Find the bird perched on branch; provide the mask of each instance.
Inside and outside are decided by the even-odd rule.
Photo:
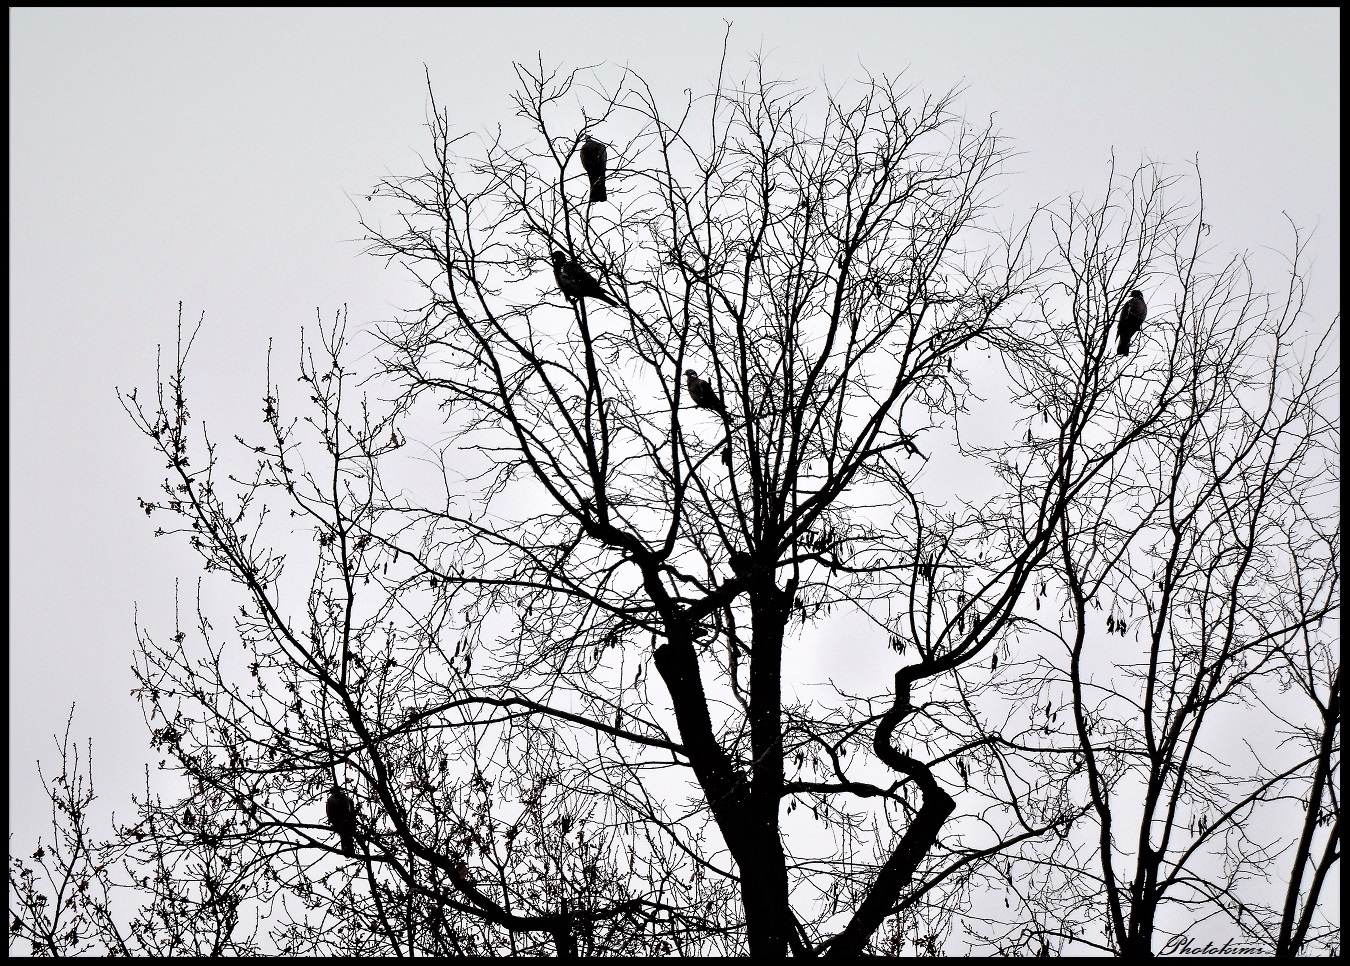
[[[726,419],[727,413],[725,405],[709,381],[701,379],[694,370],[686,370],[685,375],[687,388],[696,406],[714,411]]]
[[[607,157],[607,148],[605,144],[594,140],[588,135],[580,149],[580,160],[590,182],[590,202],[604,202],[607,198],[605,181]]]
[[[1130,343],[1132,336],[1140,330],[1147,314],[1147,307],[1140,291],[1132,290],[1129,299],[1122,305],[1119,316],[1118,329],[1118,336],[1119,342],[1117,355],[1128,355],[1130,351]]]
[[[343,855],[350,858],[355,856],[355,842],[357,823],[355,806],[350,798],[341,788],[334,784],[331,789],[326,802],[326,811],[329,825],[339,834]]]
[[[583,268],[561,251],[554,251],[551,256],[555,279],[560,290],[570,300],[585,298],[595,298],[617,308],[619,304],[602,289],[598,281]]]

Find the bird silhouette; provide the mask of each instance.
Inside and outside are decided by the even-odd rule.
[[[1132,290],[1129,298],[1122,306],[1119,314],[1118,331],[1119,342],[1117,355],[1128,355],[1130,351],[1130,342],[1134,334],[1140,330],[1147,314],[1147,307],[1140,291]]]
[[[554,251],[551,256],[555,279],[560,290],[570,300],[585,298],[595,298],[617,308],[619,304],[602,289],[598,281],[583,268],[561,251]]]
[[[594,140],[588,135],[580,149],[581,162],[590,182],[590,202],[604,202],[607,198],[605,180],[606,174],[607,148],[605,144]]]
[[[725,418],[727,411],[723,401],[709,382],[700,378],[694,370],[686,370],[685,375],[688,391],[696,406],[717,412]]]
[[[349,796],[335,784],[331,789],[326,802],[326,811],[329,825],[339,834],[343,855],[350,858],[355,856],[355,840],[357,825],[355,806]]]

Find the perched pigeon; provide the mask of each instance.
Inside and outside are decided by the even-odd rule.
[[[710,383],[706,380],[700,379],[696,372],[692,370],[686,370],[685,374],[686,382],[690,395],[696,406],[712,410],[726,418],[727,411],[723,402]]]
[[[1119,313],[1118,334],[1119,342],[1117,355],[1128,355],[1130,351],[1130,342],[1133,336],[1142,326],[1147,314],[1147,307],[1140,291],[1133,290],[1129,298],[1123,305]]]
[[[355,840],[357,824],[355,807],[347,794],[335,784],[331,789],[326,802],[326,811],[329,824],[340,836],[343,854],[349,858],[355,856]]]
[[[598,299],[612,306],[618,307],[618,303],[602,289],[598,281],[579,265],[560,251],[554,251],[551,257],[556,281],[560,290],[570,301],[588,297]]]
[[[590,202],[604,202],[607,198],[605,182],[607,155],[607,147],[603,143],[593,140],[588,135],[580,149],[580,160],[590,181]]]

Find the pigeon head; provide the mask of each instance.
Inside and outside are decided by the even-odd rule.
[[[1138,290],[1131,290],[1131,297],[1142,298],[1142,292]]]
[[[551,261],[555,267],[561,267],[568,261],[566,254],[560,251],[554,251],[551,255]]]

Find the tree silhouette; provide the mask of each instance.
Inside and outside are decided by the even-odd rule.
[[[1298,232],[1284,296],[1261,294],[1242,260],[1207,271],[1198,257],[1179,263],[1168,283],[1179,293],[1165,344],[1151,354],[1158,364],[1147,381],[1111,379],[1081,367],[1083,347],[1061,338],[1042,372],[1023,382],[1029,406],[1062,407],[1062,387],[1076,380],[1080,388],[1037,449],[1065,439],[1061,418],[1081,423],[1080,458],[1106,460],[1111,471],[1077,494],[1060,524],[1043,591],[1053,605],[1040,617],[1061,646],[1023,655],[1009,696],[1031,700],[1029,722],[1058,746],[1070,796],[1091,801],[1091,815],[1071,837],[1078,859],[1049,874],[1033,907],[1050,935],[1076,934],[1118,955],[1151,955],[1162,947],[1157,935],[1183,935],[1206,918],[1223,920],[1220,935],[1253,942],[1251,949],[1289,954],[1337,945],[1337,928],[1324,917],[1310,925],[1337,837],[1336,804],[1325,797],[1325,769],[1338,754],[1333,707],[1340,681],[1332,634],[1322,628],[1338,599],[1338,514],[1325,497],[1337,460],[1336,426],[1327,420],[1335,390],[1333,325],[1321,339],[1306,339]],[[1203,202],[1186,211],[1163,205],[1168,183],[1147,169],[1115,183],[1099,205],[1071,201],[1057,221],[1059,249],[1074,300],[1089,300],[1104,278],[1095,260],[1117,244],[1107,212],[1132,210],[1139,223],[1169,226],[1158,240],[1168,249],[1201,250]],[[1261,886],[1272,857],[1293,844],[1280,817],[1290,799],[1301,802],[1306,832],[1321,818],[1332,830],[1317,837],[1322,854],[1305,893],[1291,874],[1287,902]],[[1306,917],[1298,944],[1277,935],[1296,905]],[[1146,414],[1157,422],[1131,446],[1119,445]],[[1312,709],[1282,697],[1296,678]],[[1310,831],[1293,861],[1296,870],[1312,858]],[[1023,504],[1022,515],[1039,513],[1039,504]]]
[[[305,410],[294,415],[268,364],[261,439],[235,438],[247,468],[218,451],[187,410],[188,328],[151,401],[126,392],[122,404],[169,465],[170,478],[146,514],[168,514],[211,571],[237,586],[234,626],[222,633],[200,607],[195,629],[161,640],[140,629],[139,692],[155,742],[189,791],[166,804],[149,794],[107,852],[183,870],[205,851],[234,871],[230,909],[267,908],[271,940],[283,954],[941,954],[957,934],[982,951],[1046,955],[1090,944],[1118,953],[1156,952],[1159,915],[1230,913],[1293,952],[1336,940],[1319,901],[1339,838],[1331,773],[1340,757],[1333,638],[1338,540],[1314,483],[1331,473],[1326,340],[1297,357],[1299,264],[1284,304],[1262,301],[1232,264],[1213,271],[1198,242],[1202,208],[1168,200],[1181,187],[1153,164],[1112,179],[1100,203],[1072,198],[1000,233],[988,221],[1005,144],[940,98],[872,78],[853,96],[811,96],[758,74],[666,111],[638,76],[583,89],[576,75],[518,68],[522,140],[493,136],[469,159],[433,96],[427,169],[381,183],[365,221],[371,252],[406,268],[424,293],[423,306],[381,326],[378,372],[351,369],[341,315],[301,347]],[[1246,776],[1218,767],[1212,715],[1274,700],[1284,680],[1322,711],[1284,710],[1297,733]],[[1154,304],[1148,372],[1110,371],[1104,317],[1142,285]],[[625,189],[601,210],[574,176],[578,135],[602,124]],[[335,781],[361,804],[357,860],[336,863],[325,797]],[[1297,842],[1284,906],[1248,880],[1260,857]],[[67,952],[56,916],[27,891],[13,933]],[[584,263],[601,274],[612,309],[594,315],[562,269]],[[1183,847],[1157,835],[1191,815],[1200,795],[1222,811]],[[1313,819],[1290,839],[1266,811],[1303,794]],[[205,920],[187,922],[162,949],[192,949]],[[1133,854],[1117,830],[1128,820],[1141,830]],[[110,875],[102,858],[81,867],[88,882]],[[11,893],[33,870],[11,857]],[[179,893],[146,878],[156,902]],[[985,492],[952,494],[957,476]],[[1224,832],[1260,820],[1260,836]],[[1200,608],[1184,632],[1177,607]]]

